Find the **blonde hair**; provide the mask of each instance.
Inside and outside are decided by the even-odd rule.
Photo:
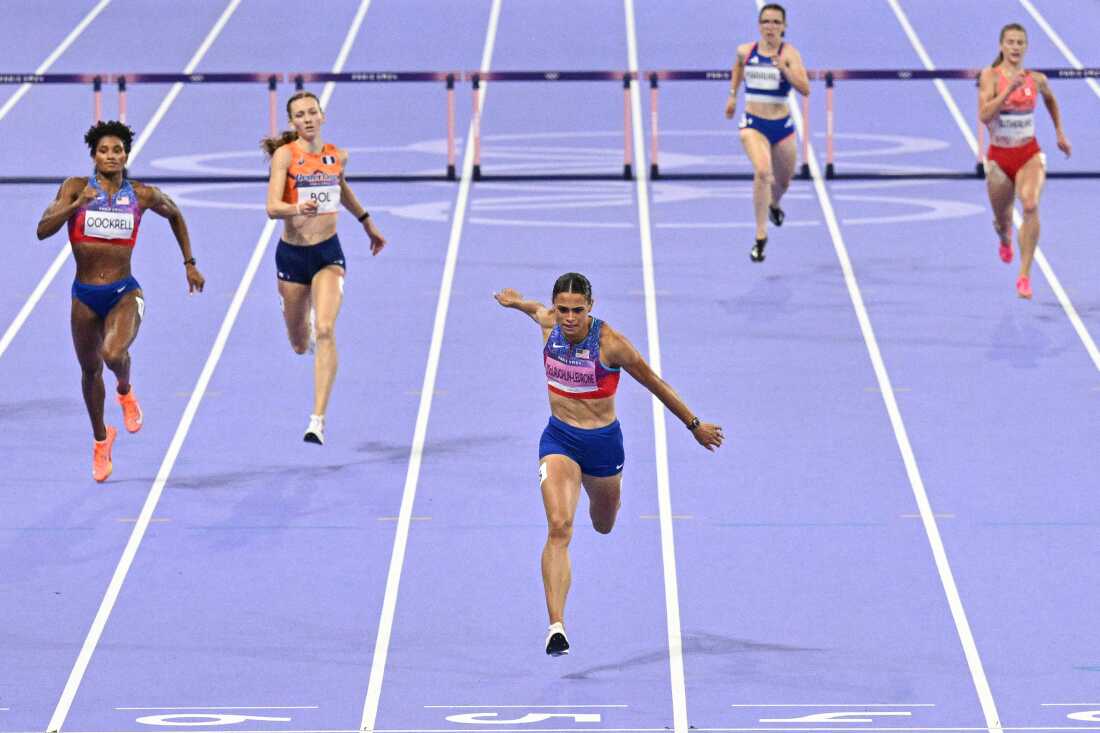
[[[284,131],[280,134],[273,137],[266,137],[261,140],[260,145],[268,157],[271,157],[278,148],[291,142],[298,139],[298,133],[293,129]],[[320,107],[320,99],[312,92],[303,90],[297,92],[288,99],[286,106],[288,118],[290,117],[292,104],[301,99],[311,98],[316,101]]]

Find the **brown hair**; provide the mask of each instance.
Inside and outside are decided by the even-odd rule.
[[[284,131],[273,137],[266,137],[261,140],[260,145],[267,156],[271,157],[278,148],[291,142],[298,139],[298,134],[294,129]],[[307,98],[311,98],[316,101],[320,107],[320,99],[312,92],[303,90],[295,93],[288,100],[286,106],[287,114],[289,120],[291,112],[291,105],[296,101]]]
[[[761,8],[758,17],[758,21],[762,21],[764,13],[769,10],[772,10],[780,12],[782,16],[782,21],[785,25],[787,21],[785,8],[781,5],[777,3],[768,3]],[[781,37],[785,37],[785,31],[781,31]]]
[[[1006,33],[1010,31],[1018,31],[1024,33],[1026,39],[1027,31],[1020,23],[1010,23],[1001,28],[998,44],[1003,43]],[[999,65],[1003,62],[1003,52],[999,52],[991,67],[995,67]]]

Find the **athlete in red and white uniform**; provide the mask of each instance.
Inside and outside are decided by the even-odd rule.
[[[83,396],[93,429],[93,478],[99,482],[105,481],[113,469],[111,453],[117,430],[104,424],[105,388],[101,374],[105,363],[117,379],[117,396],[128,432],[137,432],[143,426],[143,414],[130,384],[130,346],[136,337],[144,312],[143,290],[131,273],[131,260],[143,212],[150,210],[168,219],[182,255],[189,291],[203,291],[204,279],[195,266],[186,225],[178,206],[157,188],[127,179],[125,168],[134,132],[122,122],[108,121],[92,126],[84,137],[94,161],[93,177],[68,177],[38,223],[37,234],[39,241],[57,233],[66,223],[76,265],[76,275],[72,287],[71,327],[74,345],[81,366]]]
[[[999,238],[999,255],[1005,263],[1011,262],[1012,208],[1017,195],[1023,207],[1023,222],[1019,232],[1020,270],[1016,286],[1020,298],[1031,298],[1030,271],[1039,235],[1038,203],[1045,178],[1045,159],[1035,137],[1035,110],[1037,99],[1041,96],[1055,126],[1058,148],[1069,156],[1072,148],[1063,131],[1059,108],[1045,76],[1041,72],[1024,70],[1022,63],[1027,47],[1027,36],[1024,27],[1014,23],[1003,27],[1000,34],[1000,52],[993,64],[982,71],[980,78],[980,118],[989,128],[991,139],[986,161],[987,187],[994,216],[994,226]]]
[[[625,462],[621,429],[615,414],[614,398],[619,382],[620,370],[624,370],[664,403],[685,425],[699,444],[712,451],[724,441],[721,426],[701,422],[668,384],[655,374],[632,344],[608,324],[589,315],[593,305],[590,281],[579,273],[565,273],[554,284],[551,308],[524,299],[516,290],[504,289],[493,295],[502,306],[523,311],[540,325],[544,342],[543,357],[551,410],[550,420],[539,442],[539,470],[542,494],[549,527],[548,537],[542,553],[542,574],[550,625],[546,639],[546,653],[555,656],[568,653],[569,645],[563,625],[565,600],[572,579],[568,550],[581,486],[589,495],[592,526],[603,535],[612,531],[620,504],[622,470]]]

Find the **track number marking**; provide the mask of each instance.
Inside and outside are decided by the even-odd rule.
[[[500,714],[493,712],[478,712],[476,713],[465,713],[446,716],[446,720],[460,724],[502,725],[520,725],[538,723],[557,718],[568,718],[577,723],[601,723],[601,714],[595,713],[528,713],[519,718],[509,719],[500,719],[496,717]]]
[[[873,723],[875,717],[908,717],[913,714],[908,711],[840,711],[836,712],[823,712],[788,718],[763,718],[758,721],[764,723],[804,723],[808,724],[819,723]]]

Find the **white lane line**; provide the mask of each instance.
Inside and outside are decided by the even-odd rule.
[[[133,530],[114,573],[47,728],[48,733],[58,733],[63,726],[88,665],[101,637],[137,551],[150,523],[161,495],[177,459],[246,296],[278,223],[276,219],[269,219],[265,224],[206,361]],[[342,71],[342,63],[333,67],[334,74]],[[240,0],[232,0],[227,11],[239,4]],[[222,26],[228,17],[225,13],[219,22]],[[358,32],[358,26],[353,26],[348,33]],[[369,4],[369,0],[363,0],[363,4]]]
[[[681,625],[670,488],[665,410],[664,405],[653,395],[651,402],[654,429],[655,459],[664,586],[674,733],[688,733],[688,719]],[[661,358],[648,187],[648,168],[641,105],[642,92],[638,80],[639,64],[634,5],[633,0],[624,0],[629,69],[636,75],[631,82],[631,102],[633,145],[636,157],[635,170],[647,334],[647,347],[650,366],[657,375],[663,374]]]
[[[1052,42],[1075,69],[1079,70],[1084,68],[1083,64],[1053,28],[1030,0],[1018,0],[1047,35]],[[1100,97],[1100,85],[1095,78],[1086,78],[1086,82],[1097,96]]]
[[[518,705],[510,704],[508,705],[424,705],[423,707],[427,709],[505,709],[513,708],[524,709],[555,709],[564,708],[569,709],[592,708],[627,708],[629,705],[621,704],[605,704],[601,705],[597,704],[583,705]]]
[[[319,709],[318,705],[311,705],[309,706],[185,706],[115,707],[114,710],[125,711],[135,711],[190,710],[210,711],[231,710],[280,710],[303,709]]]
[[[1002,727],[997,709],[936,521],[896,398],[854,271],[812,143],[807,143],[809,155],[808,161],[815,191],[842,269],[845,281],[891,423],[951,613],[988,729],[992,733],[998,733]],[[803,122],[799,105],[792,102],[790,109],[800,135],[804,135]],[[756,0],[758,9],[763,5],[763,0]]]
[[[770,703],[768,704],[731,704],[730,707],[739,708],[795,708],[799,707],[814,708],[843,707],[905,707],[909,708],[916,707],[935,707],[935,704],[893,703],[859,703],[839,704],[835,703],[825,704],[808,704],[804,703],[792,704]]]
[[[472,178],[474,142],[472,121],[465,147],[460,182],[437,301],[432,334],[423,381],[407,471],[391,555],[379,624],[360,726],[361,731],[374,731],[376,722],[405,554],[422,459],[429,417],[433,399],[449,304]],[[484,73],[490,70],[501,9],[501,0],[493,0],[490,12],[480,67]],[[488,83],[481,81],[480,109],[484,110]]]
[[[75,41],[87,27],[109,4],[111,0],[100,0],[35,70],[34,75],[45,74],[53,64]],[[0,108],[0,121],[4,118],[8,113],[30,90],[35,85],[27,83],[21,85],[17,90]]]
[[[1100,350],[1068,296],[1044,254],[1042,248],[1038,247],[1035,253],[1035,260],[1067,316],[1093,362],[1095,368],[1100,372]],[[897,0],[887,0],[914,49],[927,70],[934,70],[935,66]],[[975,156],[978,152],[978,143],[973,133],[963,118],[951,94],[941,80],[935,80],[937,88]],[[1014,223],[1017,231],[1022,224],[1022,218],[1018,209],[1014,207],[1013,212]]]
[[[0,339],[0,356],[1,358],[68,258],[70,243],[66,240],[51,264],[3,335]],[[151,121],[142,132],[132,147],[127,164],[131,165],[184,85],[176,83],[156,111]],[[231,0],[186,67],[183,73],[192,73],[221,31],[241,0]]]
[[[786,733],[814,731],[845,732],[867,731],[872,733],[915,732],[985,731],[985,727],[963,726],[908,727],[895,726],[887,727],[862,726],[858,727],[844,727],[816,725],[786,728],[773,726],[763,727],[703,727],[690,729],[704,733],[752,733],[767,731]],[[493,733],[667,733],[669,729],[665,727],[639,728],[492,728]],[[390,729],[376,729],[373,733],[484,733],[486,728],[470,728],[453,727],[440,729],[420,728]],[[1100,726],[1004,726],[1003,731],[1085,731],[1100,730]],[[248,729],[246,733],[362,733],[357,729]],[[115,729],[110,731],[73,731],[69,733],[149,733],[148,729],[141,731],[122,731]],[[34,731],[6,731],[3,733],[38,733]]]

